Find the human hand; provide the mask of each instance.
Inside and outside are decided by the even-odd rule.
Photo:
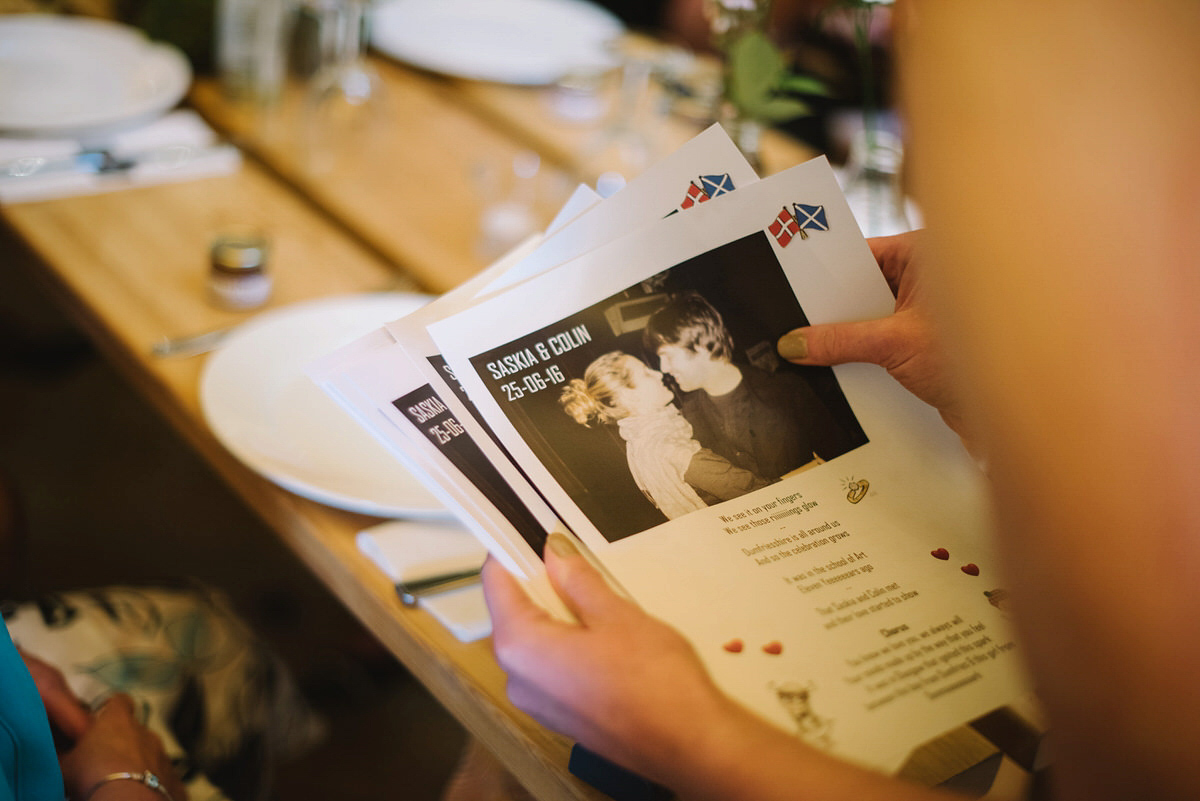
[[[493,643],[498,661],[508,676],[508,695],[514,704],[548,727],[572,737],[586,747],[650,779],[671,785],[670,770],[701,751],[699,740],[724,729],[712,724],[734,706],[715,687],[690,644],[674,629],[646,614],[632,602],[616,594],[562,534],[551,534],[544,559],[552,584],[580,623],[571,625],[554,619],[530,600],[515,579],[494,559],[484,565],[483,584],[493,623]]]
[[[848,362],[867,362],[881,365],[909,391],[938,410],[947,424],[961,436],[966,434],[958,398],[952,387],[942,352],[937,345],[921,282],[918,250],[921,232],[915,231],[892,236],[872,238],[867,241],[896,299],[894,314],[878,320],[820,324],[797,329],[786,334],[778,341],[780,356],[796,364],[829,366]]]
[[[128,780],[100,785],[103,778],[113,773],[126,772],[139,773],[148,771],[157,776],[174,801],[186,801],[186,792],[163,747],[161,739],[135,718],[133,700],[126,694],[117,694],[108,699],[91,717],[89,726],[70,751],[62,755],[60,762],[68,797],[85,799],[94,788],[112,786],[112,790],[98,790],[93,797],[97,801],[110,797],[101,793],[112,793],[111,797],[124,799],[145,798],[151,801],[162,801],[162,796],[157,791]]]
[[[86,706],[68,686],[64,676],[56,667],[33,656],[23,650],[18,650],[37,688],[51,725],[72,742],[78,740],[91,724],[91,716]]]

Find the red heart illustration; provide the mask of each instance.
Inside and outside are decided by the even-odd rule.
[[[779,641],[773,641],[763,646],[762,650],[766,653],[773,655],[778,655],[782,653],[783,647]]]
[[[727,652],[734,653],[740,653],[744,647],[743,641],[739,639],[733,639],[722,646]]]
[[[962,566],[961,571],[969,575],[978,576],[980,572],[979,567],[973,563],[969,563]]]
[[[942,560],[948,560],[950,555],[948,551],[944,548],[938,548],[931,551],[931,555],[936,558]]]

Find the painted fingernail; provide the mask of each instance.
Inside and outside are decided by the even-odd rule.
[[[740,653],[744,647],[744,642],[740,639],[733,639],[726,643],[723,647],[725,651],[732,653]]]
[[[804,334],[796,331],[792,331],[784,335],[778,340],[777,349],[780,356],[788,360],[799,360],[807,358],[808,354],[807,340]]]
[[[778,655],[782,653],[783,647],[779,641],[773,641],[766,644],[761,649],[766,653],[772,655]]]
[[[553,531],[548,536],[546,543],[546,547],[556,555],[562,557],[574,555],[579,553],[573,542],[565,535],[558,531]]]
[[[962,566],[961,569],[963,573],[973,576],[977,576],[981,573],[979,567],[973,563],[969,563]]]
[[[946,548],[938,548],[931,551],[931,555],[936,558],[940,560],[948,560],[950,555]]]

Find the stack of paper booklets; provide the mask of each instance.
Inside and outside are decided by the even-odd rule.
[[[824,158],[760,181],[720,128],[712,127],[606,200],[581,187],[548,230],[469,282],[311,366],[313,377],[424,480],[545,607],[567,617],[545,577],[539,553],[548,531],[569,531],[618,589],[687,635],[720,686],[760,715],[824,749],[883,771],[897,771],[913,748],[1028,694],[1005,611],[1005,593],[988,546],[988,516],[980,471],[938,415],[873,364],[801,369],[776,357],[777,337],[803,324],[885,317],[895,304]],[[658,370],[658,352],[643,338],[647,320],[673,298],[696,294],[718,311],[733,340],[732,362],[768,381],[803,382],[824,406],[815,435],[828,443],[817,463],[724,501],[710,496],[687,513],[663,499],[679,481],[655,459],[712,446],[676,423],[659,451],[617,425],[584,426],[563,410],[563,391],[603,355],[621,351]],[[670,419],[680,411],[674,399],[662,411]]]

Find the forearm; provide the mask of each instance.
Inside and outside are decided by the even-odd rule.
[[[766,486],[770,483],[750,471],[735,466],[725,459],[708,449],[703,448],[692,457],[684,476],[684,480],[695,489],[708,494],[720,500],[729,500]]]

